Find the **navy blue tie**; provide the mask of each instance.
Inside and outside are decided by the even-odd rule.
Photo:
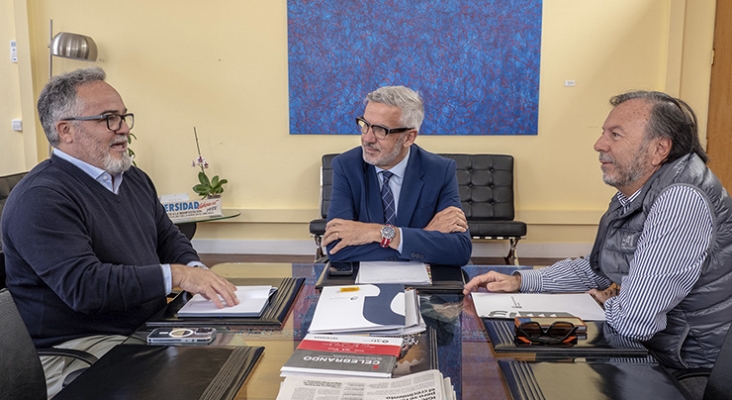
[[[393,194],[389,184],[389,180],[394,174],[388,171],[382,171],[383,180],[383,184],[381,190],[381,195],[383,204],[384,214],[385,223],[391,225],[395,225],[396,215],[395,203]]]

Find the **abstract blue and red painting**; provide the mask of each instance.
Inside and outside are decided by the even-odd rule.
[[[354,118],[362,114],[366,94],[383,85],[403,85],[418,91],[424,99],[426,116],[419,134],[436,135],[537,135],[541,44],[542,0],[288,0],[289,106],[291,134],[359,134]]]

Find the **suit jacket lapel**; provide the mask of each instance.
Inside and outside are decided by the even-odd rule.
[[[419,148],[414,144],[411,150],[408,164],[404,175],[397,214],[397,226],[409,226],[422,190],[424,185],[423,178],[424,172],[421,163],[421,157],[419,157]]]

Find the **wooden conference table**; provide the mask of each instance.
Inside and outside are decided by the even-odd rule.
[[[238,393],[236,399],[260,400],[261,399],[276,399],[282,379],[279,375],[280,368],[287,360],[301,339],[306,335],[318,297],[315,286],[324,264],[274,263],[225,263],[211,267],[216,273],[228,278],[281,277],[305,277],[305,282],[281,328],[236,326],[216,326],[219,333],[213,345],[248,346],[265,346],[264,353]],[[486,399],[501,400],[510,398],[498,368],[497,359],[488,340],[483,323],[476,313],[471,298],[452,294],[429,294],[420,296],[423,317],[428,326],[436,330],[439,368],[444,375],[450,377],[460,400]],[[510,266],[466,266],[465,269],[471,277],[492,269],[508,274],[517,268]],[[142,329],[133,335],[143,341],[150,329]]]

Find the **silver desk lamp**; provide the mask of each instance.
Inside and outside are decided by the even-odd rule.
[[[98,52],[96,43],[91,37],[74,33],[62,32],[53,35],[53,20],[50,21],[49,64],[49,80],[53,75],[53,57],[55,56],[72,59],[88,61],[96,61]],[[52,147],[49,142],[49,157],[52,151]]]

